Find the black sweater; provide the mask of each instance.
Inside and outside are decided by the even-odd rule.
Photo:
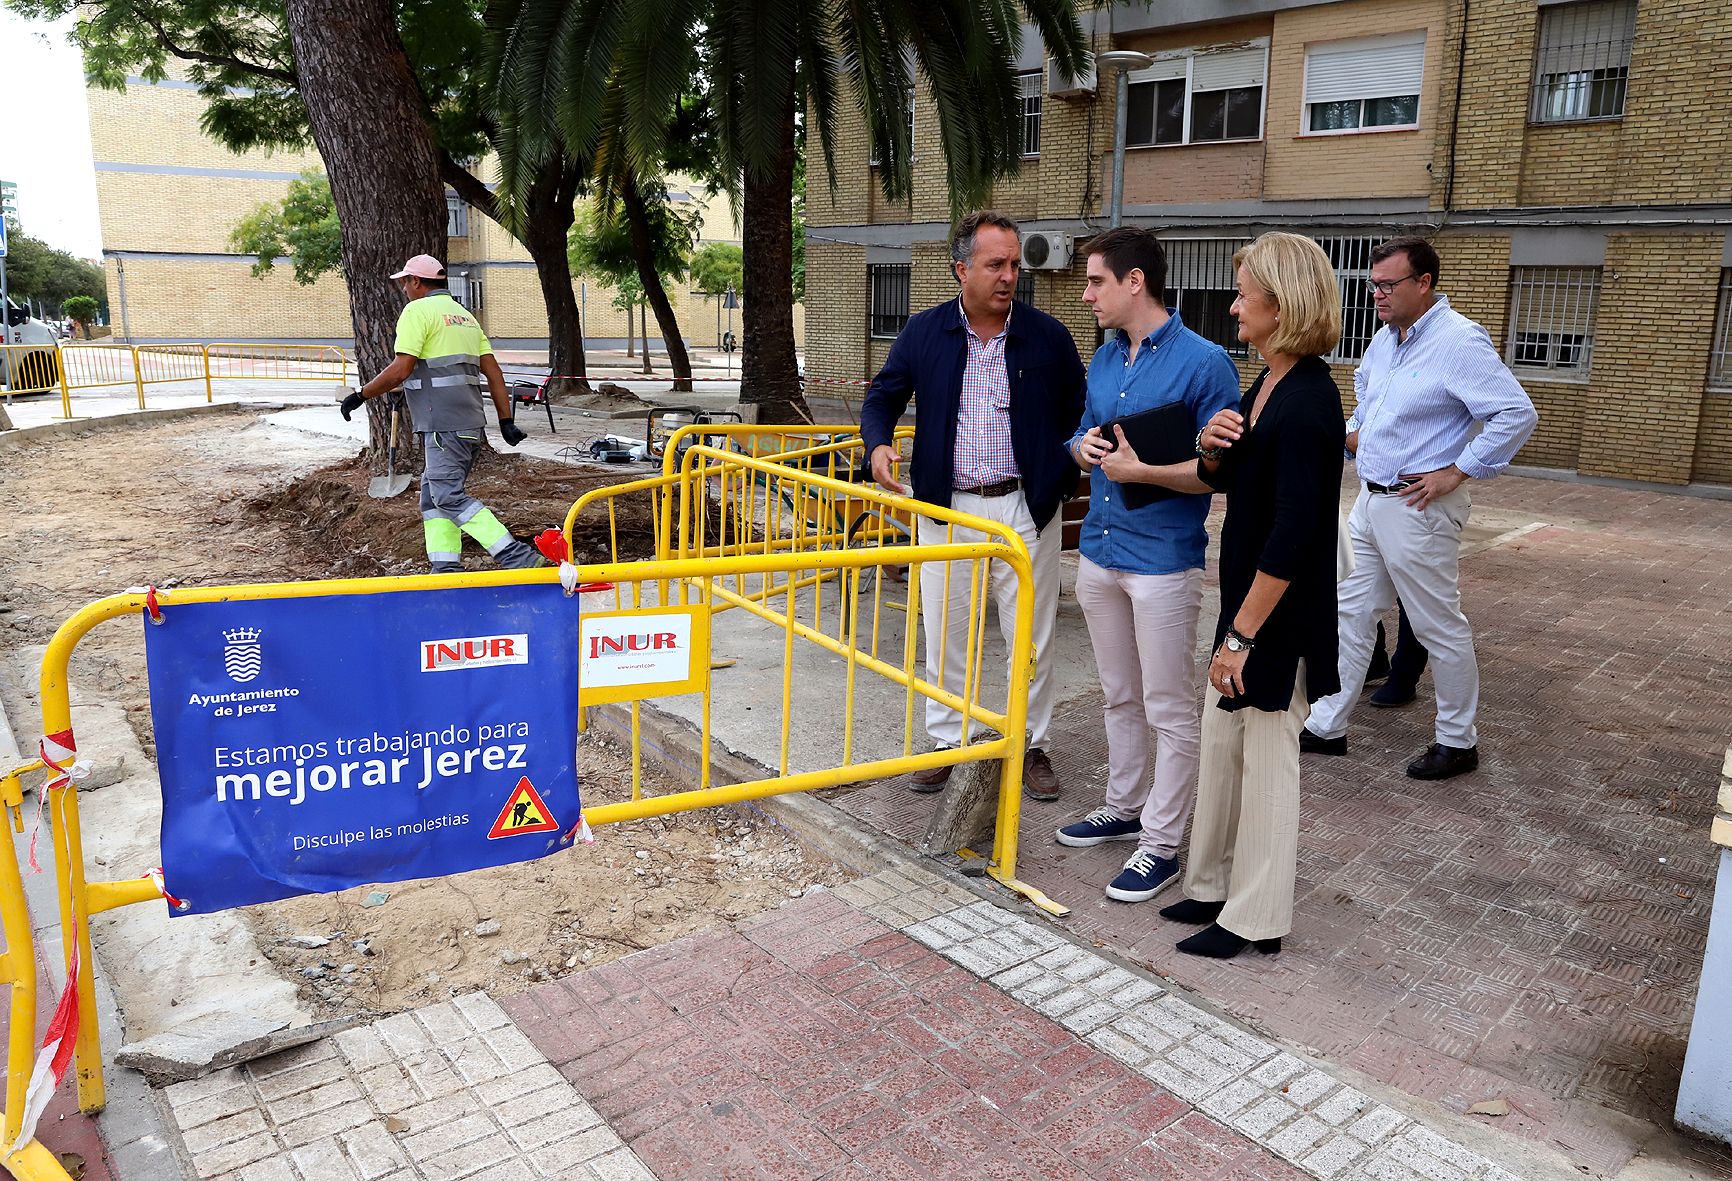
[[[1338,389],[1324,360],[1303,357],[1273,389],[1256,423],[1225,454],[1213,475],[1199,462],[1199,478],[1227,496],[1220,557],[1221,612],[1214,639],[1218,648],[1260,571],[1291,583],[1257,634],[1244,671],[1245,693],[1219,703],[1224,711],[1247,707],[1276,712],[1288,710],[1301,658],[1306,664],[1306,699],[1310,703],[1339,690],[1336,587],[1337,537],[1345,426]],[[1247,420],[1269,373],[1265,368],[1244,396],[1239,410]]]

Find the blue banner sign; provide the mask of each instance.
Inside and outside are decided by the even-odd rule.
[[[177,605],[165,602],[161,626],[145,622],[147,663],[163,799],[162,850],[166,889],[198,913],[363,884],[444,875],[537,858],[562,847],[581,819],[575,764],[578,699],[577,603],[552,584]]]

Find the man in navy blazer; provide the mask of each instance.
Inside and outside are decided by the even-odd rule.
[[[1075,488],[1079,472],[1064,447],[1081,419],[1086,375],[1070,332],[1055,319],[1013,298],[1021,267],[1020,234],[1013,219],[985,210],[963,218],[951,236],[952,268],[961,288],[958,298],[912,316],[897,337],[861,408],[861,430],[876,482],[892,491],[907,493],[894,474],[893,430],[913,397],[916,427],[909,473],[916,499],[1005,524],[1027,543],[1033,565],[1035,673],[1030,687],[1024,784],[1033,799],[1058,799],[1059,785],[1044,747],[1053,710],[1052,644],[1060,579],[1061,505]],[[927,679],[959,695],[964,691],[971,572],[967,563],[928,563],[921,568],[921,611],[926,637]],[[940,750],[962,743],[962,714],[928,699],[927,732]],[[989,579],[1007,645],[1014,626],[1017,586],[1009,572],[996,562]],[[951,769],[947,766],[914,773],[912,787],[918,791],[940,791]],[[922,516],[917,524],[920,544],[940,544],[950,539],[947,526]],[[979,532],[958,528],[954,542],[981,540]]]

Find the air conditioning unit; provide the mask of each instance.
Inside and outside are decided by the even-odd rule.
[[[1032,231],[1021,234],[1022,263],[1026,270],[1065,270],[1070,267],[1073,254],[1073,237],[1069,234],[1056,232]]]
[[[1057,60],[1049,57],[1047,61],[1047,92],[1050,97],[1069,98],[1092,96],[1096,89],[1096,72],[1091,55],[1090,64],[1083,73],[1074,77],[1068,74]]]

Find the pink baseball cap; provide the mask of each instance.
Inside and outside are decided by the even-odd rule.
[[[440,261],[430,255],[422,254],[408,259],[401,270],[389,277],[396,279],[412,276],[424,279],[439,279],[445,276],[445,267]]]

